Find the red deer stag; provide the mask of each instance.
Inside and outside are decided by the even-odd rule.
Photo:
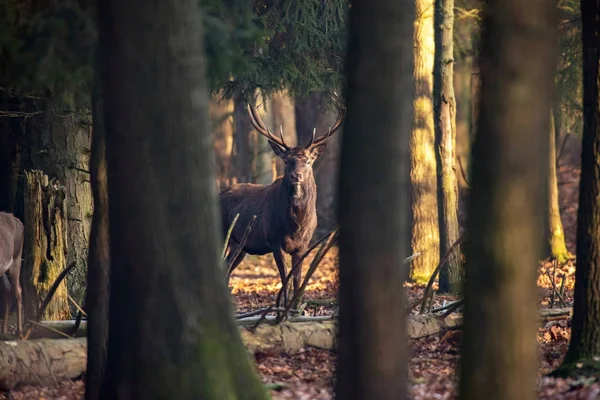
[[[10,295],[11,291],[11,286],[6,275],[10,274],[17,303],[17,330],[20,337],[22,334],[22,293],[20,283],[20,275],[24,237],[24,228],[21,221],[11,214],[0,211],[0,274],[2,281],[5,303],[5,312],[2,329],[3,333],[7,333],[8,329],[8,318],[10,313],[11,299]]]
[[[291,255],[293,266],[308,248],[317,224],[316,201],[316,185],[313,173],[313,163],[326,147],[325,141],[333,135],[341,126],[345,114],[338,106],[339,114],[333,127],[323,136],[315,139],[315,130],[308,145],[304,147],[300,146],[290,147],[285,144],[282,131],[279,139],[275,137],[261,119],[255,107],[247,106],[252,126],[261,134],[267,138],[274,154],[285,162],[285,174],[269,185],[246,183],[235,184],[219,192],[223,232],[226,233],[235,217],[239,212],[239,217],[230,236],[230,253],[225,263],[229,264],[253,215],[257,216],[243,249],[227,273],[227,284],[233,270],[240,264],[246,254],[257,255],[273,254],[282,283],[287,275],[282,251]],[[299,289],[302,268],[300,264],[293,278],[294,293]],[[287,291],[284,291],[284,303],[287,303]]]

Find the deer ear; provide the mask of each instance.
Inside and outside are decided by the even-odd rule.
[[[327,146],[327,144],[328,143],[324,142],[317,145],[312,148],[312,153],[315,158],[321,155]]]
[[[285,155],[285,150],[283,149],[277,144],[269,140],[268,142],[269,144],[276,156],[283,159]]]

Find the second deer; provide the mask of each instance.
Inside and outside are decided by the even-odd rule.
[[[6,275],[10,274],[15,297],[17,302],[17,327],[18,335],[22,336],[22,292],[20,284],[20,275],[22,259],[22,252],[24,240],[24,228],[22,222],[13,215],[5,212],[0,212],[0,274],[3,287],[5,306],[5,311],[2,332],[8,333],[8,318],[10,313],[11,301],[11,286]]]
[[[226,262],[229,264],[230,258],[235,252],[252,217],[256,214],[256,220],[241,252],[227,273],[227,283],[232,272],[242,261],[246,254],[257,255],[273,254],[282,283],[286,276],[286,270],[283,252],[291,255],[292,265],[296,265],[301,256],[307,249],[317,225],[316,200],[317,192],[313,169],[314,162],[323,152],[326,146],[325,141],[333,135],[340,127],[344,118],[344,112],[338,107],[339,112],[335,125],[322,136],[315,139],[315,130],[308,145],[291,147],[285,144],[282,131],[279,138],[273,135],[268,127],[262,121],[255,107],[248,105],[248,110],[253,127],[262,135],[266,137],[275,155],[285,162],[285,174],[269,185],[246,183],[234,184],[219,193],[223,232],[226,233],[237,213],[240,217],[232,230],[230,241],[230,252]],[[298,291],[302,270],[301,263],[293,277],[294,292]],[[287,303],[287,293],[284,289],[284,302]]]

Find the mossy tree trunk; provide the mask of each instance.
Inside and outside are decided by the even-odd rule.
[[[540,207],[547,197],[549,110],[552,103],[556,57],[557,29],[556,4],[547,1],[493,0],[486,3],[481,61],[481,98],[478,127],[472,151],[472,190],[470,195],[467,227],[465,301],[463,350],[460,380],[460,398],[467,400],[523,400],[536,398],[536,381],[538,362],[536,336],[538,325],[536,320],[538,295],[536,288],[537,267],[543,248],[543,229],[544,207]]]
[[[600,0],[581,0],[581,7],[583,34],[583,57],[584,121],[579,202],[577,228],[577,236],[576,253],[577,259],[572,332],[570,343],[564,362],[563,369],[569,371],[574,375],[585,374],[596,376],[600,370],[600,364],[597,360],[600,355],[600,275],[600,93],[600,43],[598,39],[600,35]],[[577,363],[583,364],[583,368],[576,368]]]
[[[76,262],[77,266],[71,273],[68,282],[69,289],[75,299],[82,301],[85,292],[87,255],[93,208],[89,170],[90,143],[91,137],[91,120],[89,115],[75,114],[62,110],[61,106],[50,102],[43,102],[35,105],[46,112],[23,120],[22,129],[21,161],[23,170],[42,170],[51,180],[56,179],[57,184],[64,188],[66,207],[65,226],[67,230],[66,255],[66,263]]]
[[[420,253],[411,263],[411,279],[420,282],[428,280],[440,259],[440,241],[438,217],[437,186],[437,172],[436,167],[433,96],[433,76],[435,45],[434,40],[434,8],[430,0],[415,0],[416,18],[414,24],[414,104],[413,129],[410,138],[410,157],[411,209],[412,219],[411,254]]]
[[[547,254],[558,261],[560,263],[564,263],[570,256],[566,246],[565,236],[562,224],[560,212],[558,184],[557,179],[556,152],[556,139],[554,113],[551,113],[551,120],[549,134],[549,148],[550,148],[548,164],[548,193],[547,206],[548,214],[546,220],[546,229],[548,244]]]
[[[434,94],[435,136],[437,164],[437,192],[440,244],[440,254],[444,255],[458,239],[459,235],[458,210],[458,187],[455,162],[456,156],[456,104],[453,81],[454,75],[453,42],[454,0],[435,0],[435,41]],[[439,287],[441,292],[448,292],[460,290],[463,274],[460,253],[460,246],[457,246],[440,272]]]
[[[98,400],[102,383],[106,363],[108,336],[109,310],[109,285],[110,263],[108,193],[107,181],[106,148],[103,115],[103,105],[98,81],[92,97],[93,131],[90,164],[91,181],[94,200],[94,209],[90,237],[90,246],[88,256],[86,303],[88,327],[88,336],[86,383],[85,400]]]
[[[221,237],[217,214],[217,201],[208,113],[209,90],[206,84],[201,10],[195,0],[174,2],[133,0],[126,3],[110,0],[98,5],[102,92],[104,101],[109,202],[110,246],[111,273],[109,339],[106,373],[100,397],[106,399],[267,399],[267,394],[256,375],[233,319],[231,302],[222,275],[220,253]]]
[[[22,266],[21,280],[23,288],[23,300],[25,320],[34,318],[37,314],[40,304],[57,277],[67,265],[67,210],[65,190],[55,181],[51,181],[41,170],[25,172],[24,203],[25,212],[23,221],[25,234],[25,240],[23,252],[25,256]],[[42,319],[57,320],[70,317],[70,313],[66,281],[62,281],[45,312]]]
[[[406,266],[402,262],[408,250],[409,206],[409,139],[412,122],[411,114],[412,98],[405,95],[412,90],[412,39],[414,16],[414,0],[391,0],[375,2],[356,0],[350,11],[350,34],[346,70],[348,85],[347,110],[341,156],[339,197],[344,200],[339,202],[340,246],[340,315],[336,393],[339,400],[358,399],[398,400],[407,398],[407,360],[405,301],[401,283],[406,279]]]

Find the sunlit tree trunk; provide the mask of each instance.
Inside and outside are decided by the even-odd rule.
[[[551,120],[549,134],[549,146],[550,150],[549,154],[548,171],[548,195],[547,206],[548,214],[546,218],[546,231],[548,243],[548,249],[547,253],[561,263],[565,262],[570,256],[566,246],[565,236],[561,219],[559,201],[559,195],[557,177],[556,154],[556,143],[555,122],[553,114],[551,112]]]
[[[434,103],[437,173],[437,189],[440,237],[440,251],[441,255],[445,254],[458,239],[459,235],[458,212],[458,188],[455,163],[456,155],[456,105],[453,82],[454,75],[453,40],[454,0],[435,0],[435,41],[436,45],[434,73]],[[447,292],[460,289],[462,278],[460,247],[457,246],[440,272],[439,287],[441,292]]]
[[[339,400],[356,399],[398,400],[407,398],[407,353],[403,280],[407,277],[402,260],[408,251],[409,203],[408,195],[409,181],[409,139],[411,128],[411,97],[405,95],[412,90],[412,41],[414,10],[413,0],[385,0],[376,2],[357,0],[351,4],[349,51],[346,62],[348,85],[347,117],[342,145],[340,187],[339,219],[340,227],[340,323],[336,393]]]
[[[273,182],[273,178],[274,160],[275,156],[270,146],[266,137],[253,130],[251,137],[253,159],[252,164],[253,178],[253,182],[260,184],[269,184]],[[264,121],[270,121],[268,124],[269,128],[274,134],[279,135],[279,131],[272,124],[272,118],[271,103],[270,99],[265,97],[261,94],[257,99],[258,104],[264,103],[264,107],[259,107],[258,111]]]
[[[437,193],[437,178],[435,144],[433,94],[433,74],[435,46],[434,41],[434,7],[430,0],[415,0],[414,43],[414,105],[413,128],[410,138],[410,168],[412,225],[411,254],[420,253],[411,263],[411,279],[418,281],[427,281],[440,259],[440,246]]]
[[[295,102],[286,91],[273,93],[271,105],[273,125],[274,129],[283,129],[283,132],[286,144],[291,146],[295,146],[297,142],[296,127]],[[282,175],[284,171],[284,165],[283,161],[277,158],[276,160],[277,176]]]
[[[267,395],[255,372],[232,316],[232,308],[223,276],[220,256],[221,234],[217,216],[217,202],[208,111],[209,94],[205,79],[205,56],[203,52],[202,11],[195,0],[169,1],[109,0],[98,4],[102,91],[105,109],[107,169],[108,173],[111,272],[109,340],[106,371],[101,399],[267,399]]]
[[[598,317],[600,313],[600,93],[600,41],[600,0],[581,0],[581,9],[583,32],[583,55],[584,121],[579,202],[577,224],[577,238],[576,253],[577,259],[572,334],[567,354],[564,361],[562,372],[574,375],[585,375],[598,376],[600,369],[600,321]]]
[[[221,90],[220,93],[212,94],[209,109],[209,113],[211,120],[212,132],[213,136],[215,160],[217,167],[216,179],[219,189],[223,189],[231,184],[231,175],[233,175],[232,155],[233,145],[233,101],[222,97],[223,94]]]
[[[552,103],[556,57],[557,29],[556,4],[543,0],[490,0],[486,5],[481,63],[481,99],[477,132],[473,146],[472,181],[467,228],[464,331],[460,381],[460,398],[467,400],[516,400],[535,399],[538,358],[536,338],[538,292],[536,288],[537,267],[543,248],[543,221],[545,209],[541,206],[547,197],[549,110]]]

